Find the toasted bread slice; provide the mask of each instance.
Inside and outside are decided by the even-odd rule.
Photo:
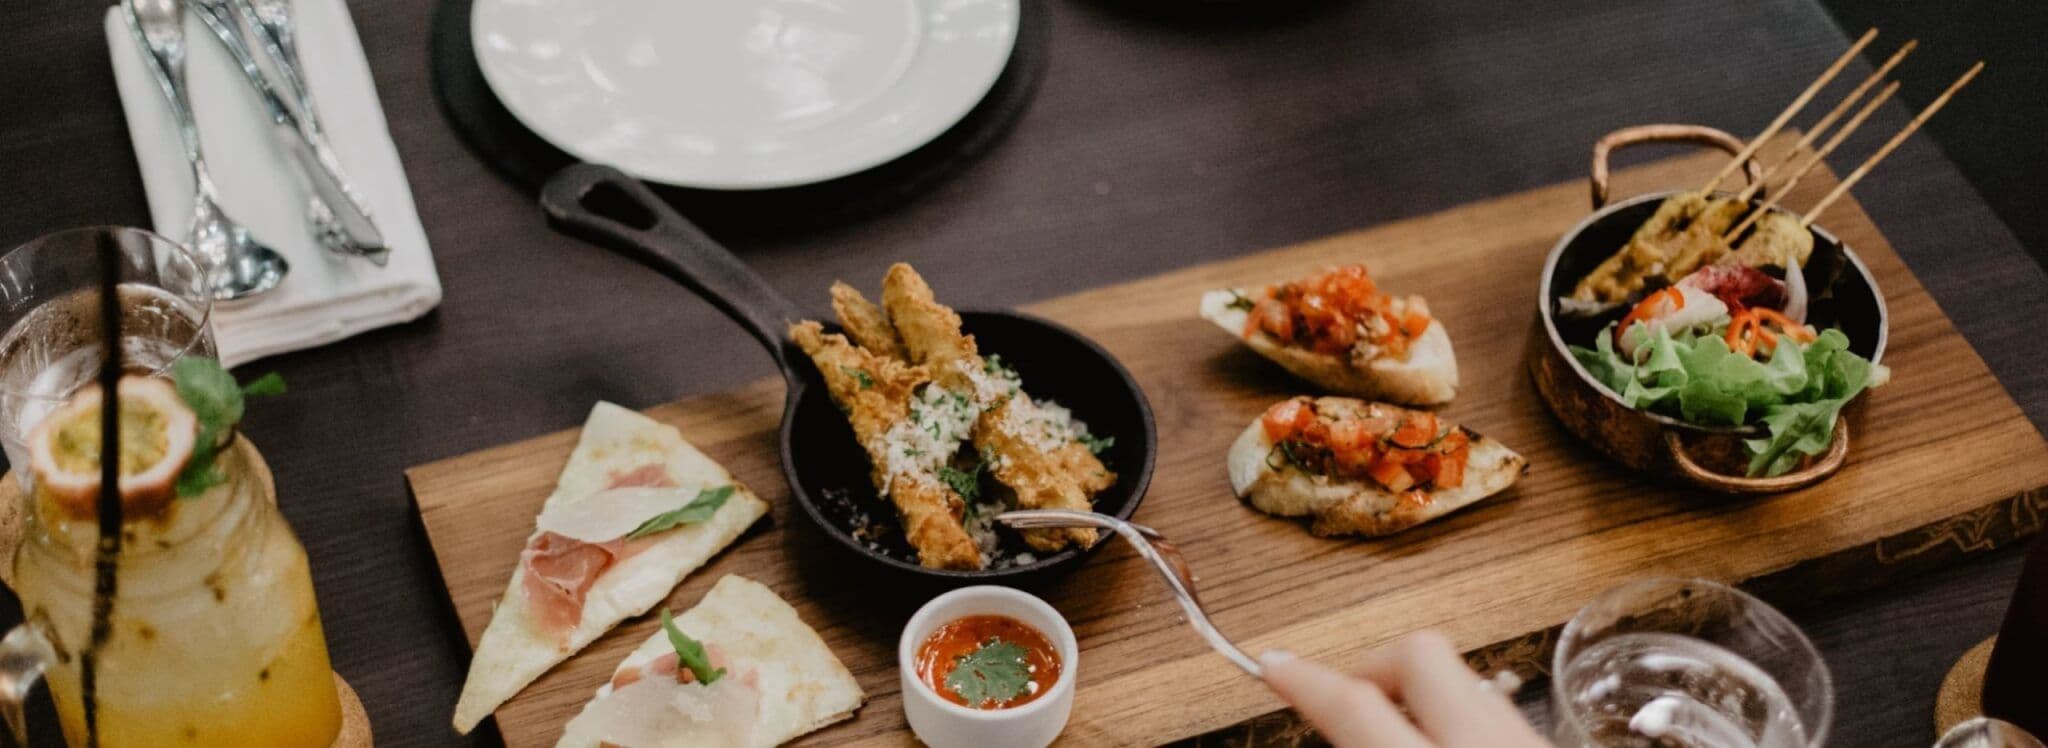
[[[1257,419],[1232,444],[1226,459],[1233,492],[1261,511],[1284,517],[1312,517],[1311,531],[1318,536],[1361,535],[1371,537],[1386,536],[1442,516],[1508,488],[1526,471],[1527,460],[1494,440],[1465,429],[1472,445],[1463,484],[1455,488],[1422,492],[1419,502],[1366,481],[1347,480],[1309,473],[1283,460],[1272,459],[1275,445]]]
[[[1440,322],[1432,320],[1423,334],[1412,343],[1405,358],[1381,357],[1362,362],[1285,344],[1261,331],[1249,330],[1248,312],[1232,304],[1246,295],[1243,291],[1226,289],[1206,292],[1201,300],[1200,314],[1243,341],[1255,351],[1305,380],[1334,393],[1417,406],[1441,405],[1453,399],[1458,382],[1458,369],[1449,336]]]

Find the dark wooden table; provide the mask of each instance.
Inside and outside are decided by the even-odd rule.
[[[1174,17],[1113,0],[1069,0],[1052,6],[1053,56],[1038,99],[1005,143],[938,189],[880,216],[789,237],[723,236],[786,293],[820,306],[831,278],[872,278],[888,261],[910,260],[960,302],[997,307],[1407,216],[1582,175],[1591,140],[1617,126],[1653,121],[1696,122],[1752,133],[1847,44],[1843,33],[1818,6],[1799,0],[1740,3],[1450,0],[1305,3],[1222,21]],[[467,659],[401,476],[404,467],[578,424],[595,398],[641,407],[770,375],[764,354],[703,302],[628,262],[549,232],[531,198],[500,180],[465,149],[438,110],[426,64],[429,1],[363,0],[352,7],[447,290],[442,308],[420,322],[247,367],[284,372],[292,392],[255,410],[247,426],[275,466],[284,509],[310,551],[335,664],[365,697],[383,745],[458,743],[447,723]],[[42,0],[8,9],[0,57],[0,245],[83,223],[146,224],[147,218],[94,4]],[[1933,144],[1915,138],[1856,195],[2037,424],[2048,422],[2048,346],[2037,327],[2048,314],[2048,281]],[[1929,743],[1933,693],[1952,659],[1994,629],[2018,569],[2016,552],[2002,551],[1865,596],[1786,601],[1823,648],[1840,688],[1835,744],[1917,746]],[[1895,129],[1907,114],[1896,106],[1874,119],[1873,132]]]

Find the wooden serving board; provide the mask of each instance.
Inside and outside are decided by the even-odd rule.
[[[1151,398],[1162,445],[1150,493],[1136,517],[1176,541],[1194,565],[1215,623],[1252,653],[1277,647],[1338,666],[1354,665],[1367,651],[1411,631],[1432,627],[1449,635],[1481,666],[1541,670],[1554,629],[1592,595],[1642,575],[1687,575],[1799,588],[1802,595],[1867,587],[1913,567],[1984,549],[2039,530],[2048,501],[2048,446],[1856,204],[1836,204],[1825,223],[1863,257],[1878,278],[1891,312],[1890,385],[1868,396],[1847,468],[1815,488],[1765,499],[1722,499],[1644,481],[1615,468],[1561,430],[1536,396],[1524,364],[1541,261],[1559,236],[1587,213],[1585,184],[1570,182],[1338,236],[1049,300],[1025,308],[1083,331],[1122,360]],[[1533,470],[1512,490],[1436,522],[1376,541],[1315,539],[1299,523],[1258,514],[1231,496],[1221,460],[1232,438],[1270,403],[1305,388],[1195,315],[1197,296],[1206,288],[1274,282],[1345,262],[1367,262],[1386,289],[1424,295],[1455,341],[1464,380],[1449,415],[1527,455]],[[651,409],[776,505],[768,521],[687,581],[667,602],[678,610],[692,606],[719,576],[737,572],[765,582],[793,603],[855,674],[870,698],[856,719],[810,736],[814,745],[910,743],[900,707],[894,650],[901,626],[925,596],[882,588],[791,507],[775,461],[780,384],[765,382],[734,392],[696,397]],[[1081,641],[1079,695],[1064,745],[1154,744],[1231,728],[1239,738],[1300,730],[1273,696],[1207,649],[1179,619],[1158,578],[1126,549],[1116,546],[1039,591],[1071,620]],[[483,629],[576,436],[566,431],[415,468],[407,474],[456,609],[472,643]],[[545,676],[496,713],[502,733],[513,746],[549,745],[621,657],[657,626],[647,617],[628,623]],[[1721,160],[1705,155],[1658,162],[1622,172],[1625,191],[1694,184]],[[1835,180],[1816,174],[1789,205],[1808,205]],[[822,287],[807,302],[824,307]]]

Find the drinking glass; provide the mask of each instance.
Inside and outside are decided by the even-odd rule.
[[[212,301],[201,261],[175,242],[145,230],[119,227],[89,227],[58,232],[35,239],[0,256],[0,357],[0,443],[10,466],[26,466],[24,442],[35,422],[93,379],[103,358],[98,291],[102,269],[99,242],[106,238],[116,244],[120,257],[123,361],[130,373],[167,377],[171,365],[184,355],[215,357],[217,348],[209,323]],[[25,490],[28,470],[16,469]]]
[[[1685,746],[1799,748],[1824,745],[1832,715],[1833,693],[1830,675],[1815,648],[1793,623],[1762,601],[1731,587],[1705,580],[1656,578],[1634,581],[1599,595],[1564,626],[1552,663],[1556,740],[1563,746]]]
[[[95,377],[105,349],[99,336],[102,241],[117,244],[123,360],[133,376],[168,378],[177,358],[214,354],[205,277],[193,255],[160,237],[135,229],[96,228],[54,234],[0,256],[0,300],[9,328],[0,341],[0,432],[23,487],[21,541],[12,558],[13,581],[27,620],[0,640],[0,712],[17,738],[26,733],[21,702],[38,677],[46,677],[67,742],[75,746],[327,746],[340,731],[340,707],[305,551],[275,506],[274,488],[255,448],[245,438],[225,434],[213,465],[220,481],[170,500],[124,495],[121,540],[104,640],[94,645],[95,609],[102,599],[95,577],[100,528],[95,509],[40,489],[22,444],[38,420]],[[96,681],[88,707],[83,664],[90,651]]]

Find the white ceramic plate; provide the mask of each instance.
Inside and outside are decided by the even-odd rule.
[[[741,190],[793,186],[851,174],[903,155],[941,134],[980,102],[1002,71],[1016,41],[1020,0],[476,0],[471,20],[474,45],[483,76],[510,112],[544,139],[579,159],[612,165],[646,180],[687,187]]]

